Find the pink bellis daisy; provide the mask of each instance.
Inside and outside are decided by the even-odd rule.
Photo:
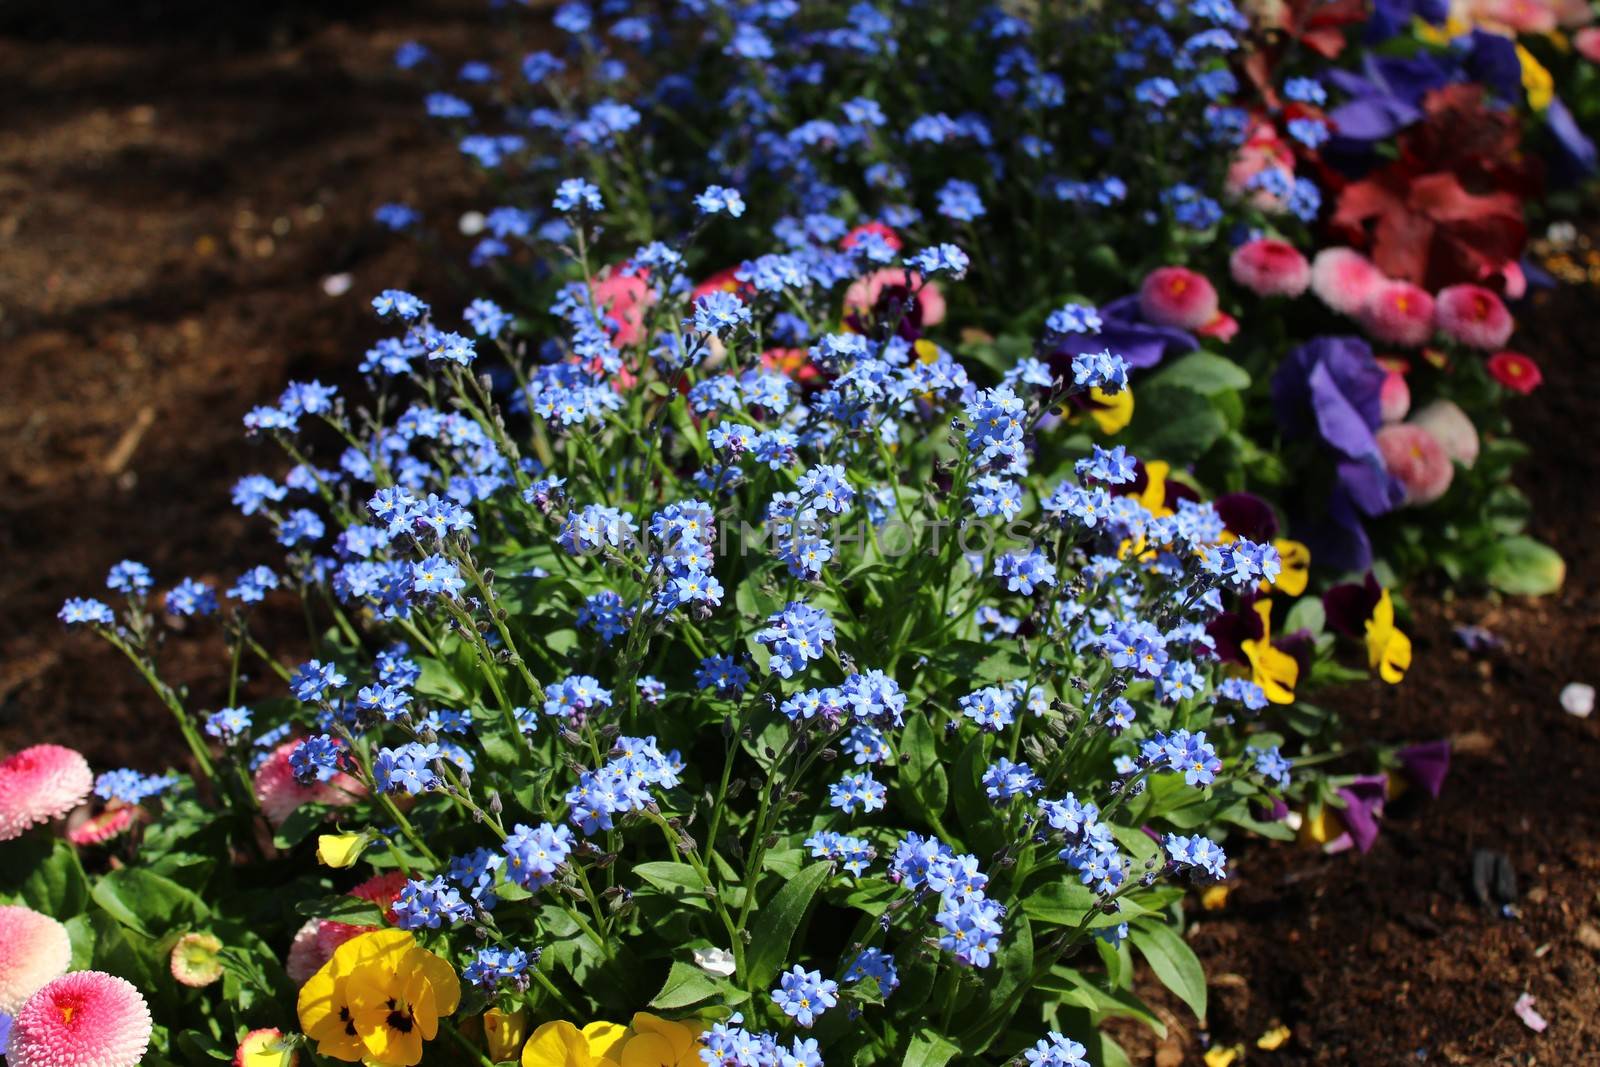
[[[13,1067],[134,1067],[144,1058],[152,1033],[152,1018],[144,998],[132,984],[119,977],[97,971],[78,971],[61,976],[41,988],[21,1008],[14,1019],[6,1061]]]
[[[118,837],[132,825],[138,808],[128,805],[107,806],[103,811],[69,827],[66,836],[71,843],[80,847],[99,845]]]
[[[1369,302],[1375,291],[1386,279],[1382,272],[1366,257],[1353,249],[1342,247],[1323,249],[1316,255],[1311,264],[1310,289],[1332,310],[1351,317],[1358,316]]]
[[[1423,427],[1408,423],[1383,426],[1376,434],[1376,441],[1387,469],[1404,487],[1406,504],[1416,506],[1432,503],[1445,494],[1453,479],[1454,467],[1443,446],[1435,436]]]
[[[1386,281],[1377,286],[1359,316],[1362,325],[1373,338],[1381,342],[1406,347],[1414,347],[1424,344],[1432,337],[1435,327],[1435,301],[1431,295],[1419,287],[1405,281]]]
[[[328,781],[315,781],[303,786],[294,779],[289,756],[303,741],[295,738],[277,747],[255,772],[254,788],[263,813],[274,828],[279,826],[297,809],[308,802],[339,806],[348,805],[367,791],[358,780],[342,772],[335,773]]]
[[[0,906],[0,1014],[15,1015],[28,998],[48,983],[66,972],[71,960],[71,945],[67,929],[55,919],[23,906]]]
[[[32,827],[65,815],[87,798],[93,786],[93,776],[86,759],[75,750],[56,745],[44,744],[24,749],[0,763],[0,841],[15,839]]]
[[[1193,331],[1206,327],[1219,317],[1218,295],[1212,283],[1203,275],[1184,267],[1168,266],[1151,271],[1142,282],[1139,293],[1139,307],[1144,318],[1157,325]]]
[[[1509,339],[1514,327],[1513,318],[1500,297],[1489,289],[1474,285],[1464,284],[1447,287],[1438,293],[1435,306],[1439,327],[1451,339],[1471,347],[1491,351],[1501,348]]]
[[[1311,267],[1305,256],[1289,242],[1271,238],[1259,238],[1240,245],[1230,256],[1230,273],[1235,282],[1261,297],[1298,297],[1306,292],[1311,283]]]

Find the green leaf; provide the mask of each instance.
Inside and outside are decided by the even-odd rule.
[[[650,1002],[649,1006],[663,1010],[676,1010],[688,1008],[725,995],[728,990],[728,983],[718,980],[696,967],[680,962],[674,962],[662,988]]]
[[[961,1053],[957,1047],[941,1035],[930,1029],[922,1029],[913,1035],[902,1063],[904,1067],[942,1067]]]
[[[1168,364],[1146,380],[1146,386],[1175,387],[1188,389],[1207,397],[1226,392],[1238,392],[1249,388],[1252,380],[1250,374],[1242,367],[1223,356],[1205,351],[1196,351]]]
[[[282,850],[289,850],[300,844],[314,831],[326,825],[327,806],[315,804],[303,804],[292,812],[277,829],[273,837],[274,846]]]
[[[789,946],[815,895],[831,873],[832,865],[828,863],[816,863],[802,870],[798,876],[786,882],[771,900],[761,905],[746,956],[746,966],[753,987],[764,988],[770,985],[782,968],[789,955]]]
[[[1110,1015],[1132,1018],[1142,1022],[1160,1037],[1166,1037],[1167,1027],[1142,1000],[1130,993],[1114,988],[1104,989],[1088,976],[1071,967],[1058,966],[1036,984],[1036,988],[1056,995],[1064,1002],[1081,1006],[1102,1017]]]
[[[1300,599],[1294,603],[1284,618],[1281,630],[1285,633],[1291,633],[1303,629],[1308,630],[1314,637],[1324,632],[1326,623],[1325,611],[1321,599],[1315,596],[1308,596]]]
[[[0,898],[18,902],[60,920],[82,912],[88,901],[88,886],[81,866],[71,844],[39,834],[27,836],[0,846]]]
[[[1172,928],[1158,921],[1137,921],[1130,925],[1129,939],[1145,958],[1160,981],[1191,1008],[1201,1021],[1206,1018],[1207,990],[1203,969],[1198,958],[1193,951]]]
[[[948,800],[948,777],[939,756],[936,734],[926,714],[913,712],[900,739],[900,749],[903,760],[897,772],[899,786],[898,795],[906,800],[910,814],[917,815],[931,813],[933,818],[939,818],[945,810]]]
[[[141,868],[126,868],[109,872],[96,883],[92,891],[94,901],[121,924],[156,941],[192,925],[208,915],[208,909],[199,896],[179,884]]]
[[[1021,905],[1023,912],[1031,919],[1048,925],[1076,927],[1095,905],[1097,898],[1093,891],[1077,882],[1064,880],[1047,883],[1022,900]]]
[[[685,903],[706,905],[705,892],[708,887],[691,865],[683,863],[660,861],[639,864],[631,868],[645,881],[668,896]]]
[[[1548,546],[1530,537],[1518,535],[1501,541],[1497,547],[1497,559],[1490,565],[1486,578],[1497,591],[1513,595],[1544,596],[1559,590],[1565,578],[1565,564],[1560,555]]]
[[[1137,389],[1133,420],[1127,432],[1131,448],[1136,446],[1140,455],[1166,460],[1176,466],[1190,464],[1207,451],[1227,430],[1227,420],[1204,395],[1192,389],[1175,386],[1152,385]]]

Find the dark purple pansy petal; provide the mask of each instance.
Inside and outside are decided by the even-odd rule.
[[[1222,494],[1214,499],[1213,505],[1228,530],[1238,537],[1259,542],[1267,542],[1276,537],[1279,530],[1277,518],[1270,505],[1260,497],[1248,492]]]
[[[1398,752],[1398,757],[1407,775],[1434,798],[1439,796],[1450,766],[1451,744],[1447,739],[1410,746]]]
[[[1323,603],[1327,624],[1336,631],[1348,637],[1361,638],[1365,632],[1365,624],[1381,597],[1381,588],[1370,572],[1363,583],[1347,583],[1331,587],[1323,596]]]
[[[1346,804],[1340,815],[1357,849],[1363,853],[1370,850],[1380,831],[1378,819],[1382,812],[1387,791],[1387,776],[1382,774],[1358,777],[1348,785],[1337,790],[1337,794]]]

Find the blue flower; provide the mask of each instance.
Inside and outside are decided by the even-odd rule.
[[[751,311],[734,293],[719,290],[706,294],[694,302],[693,327],[700,332],[720,336],[751,320]]]
[[[389,289],[383,291],[371,300],[371,305],[379,316],[386,318],[392,315],[403,320],[411,320],[421,317],[429,310],[428,305],[412,294],[401,290]]]
[[[109,606],[94,598],[71,597],[65,601],[57,616],[60,621],[68,625],[96,624],[108,626],[114,624],[114,615]]]
[[[860,772],[846,776],[829,787],[830,805],[843,811],[847,814],[854,814],[858,809],[866,813],[882,809],[886,806],[887,788],[867,772]]]
[[[167,593],[163,603],[168,614],[181,617],[203,616],[215,613],[218,607],[215,593],[210,587],[191,578],[186,577],[173,589]]]
[[[456,565],[444,556],[436,554],[411,565],[411,580],[413,588],[420,593],[440,595],[450,599],[459,599],[461,590],[465,587],[465,581],[460,576]]]
[[[446,883],[443,877],[437,876],[429,880],[411,879],[405,884],[393,906],[396,926],[404,930],[437,929],[444,924],[454,926],[473,917],[474,911],[471,905],[463,901],[459,891]]]
[[[599,188],[586,180],[575,178],[570,178],[562,181],[558,187],[553,203],[554,210],[565,214],[580,210],[597,213],[603,210],[603,201]]]
[[[799,1026],[809,1029],[825,1011],[837,1005],[838,984],[830,979],[824,979],[819,971],[806,971],[797,965],[781,976],[779,988],[772,992],[773,1002]]]
[[[1003,756],[988,768],[981,779],[989,798],[1002,806],[1016,796],[1027,797],[1041,789],[1043,784],[1027,763],[1016,764]]]
[[[738,218],[744,213],[746,206],[738,190],[717,185],[710,185],[693,199],[700,213],[705,215],[726,214],[731,217]]]
[[[1051,1031],[1046,1039],[1041,1039],[1023,1054],[1030,1067],[1089,1067],[1086,1046],[1056,1031]]]
[[[518,823],[502,845],[507,859],[506,872],[509,879],[524,888],[536,891],[551,883],[559,870],[571,855],[573,835],[569,826],[542,823],[537,828]]]
[[[973,221],[986,214],[986,209],[976,188],[972,183],[958,179],[950,179],[937,191],[938,209],[939,214],[956,221]]]

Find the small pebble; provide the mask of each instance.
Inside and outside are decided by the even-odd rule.
[[[1568,684],[1560,693],[1560,703],[1566,712],[1577,717],[1588,718],[1594,710],[1596,692],[1593,686],[1585,683],[1574,682]]]

